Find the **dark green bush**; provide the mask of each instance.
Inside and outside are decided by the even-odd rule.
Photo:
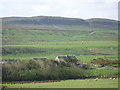
[[[84,77],[86,76],[87,73],[88,75],[87,71],[85,71],[79,68],[71,68],[73,67],[69,68],[64,67],[62,68],[46,69],[36,69],[20,71],[16,71],[16,70],[8,74],[6,73],[5,75],[3,72],[3,81],[34,81],[49,80],[53,80],[68,79],[72,79]]]
[[[8,62],[2,65],[3,70],[2,71],[3,81],[35,81],[39,80],[37,81],[44,80],[54,80],[67,79],[71,79],[83,77],[86,77],[87,73],[88,74],[87,70],[76,67],[58,66],[53,65],[56,64],[56,63],[51,60],[50,62],[49,60],[47,64],[46,62],[48,61],[38,60],[39,61],[34,60],[30,60],[28,61],[24,61]],[[42,67],[40,66],[41,62],[43,64],[45,63],[47,65],[42,65],[44,66]]]

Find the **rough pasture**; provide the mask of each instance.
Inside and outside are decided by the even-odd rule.
[[[3,85],[8,87],[9,88],[118,88],[118,79],[112,80],[114,79],[98,79],[97,81],[94,79],[85,79],[81,80],[77,79],[79,80],[67,80],[59,82],[55,82],[45,83],[31,83],[17,84],[3,84]]]

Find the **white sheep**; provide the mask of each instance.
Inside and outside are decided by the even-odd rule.
[[[98,78],[96,78],[95,81],[98,81]]]
[[[113,79],[111,77],[108,79]]]
[[[113,78],[114,81],[116,78]]]

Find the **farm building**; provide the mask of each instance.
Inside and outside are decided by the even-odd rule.
[[[59,62],[62,61],[70,62],[77,63],[78,60],[77,59],[75,56],[71,56],[65,55],[67,56],[58,56],[54,59]]]

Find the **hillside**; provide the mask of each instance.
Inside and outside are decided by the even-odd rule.
[[[88,19],[86,20],[78,18],[70,18],[60,17],[44,16],[37,16],[35,17],[7,17],[1,18],[2,20],[2,24],[3,28],[10,29],[12,28],[17,29],[15,28],[24,29],[47,29],[62,30],[89,30],[90,28],[96,30],[96,29],[99,30],[117,30],[118,26],[118,21],[114,20],[98,18]]]
[[[113,20],[109,19],[102,19],[98,18],[94,18],[92,19],[88,19],[85,21],[89,22],[90,26],[93,28],[102,28],[114,30],[118,29],[118,21]]]
[[[93,58],[100,57],[108,56],[112,57],[112,56],[116,57],[118,48],[117,49],[118,31],[116,30],[117,26],[117,21],[113,20],[105,19],[88,19],[86,20],[73,18],[53,17],[37,16],[39,17],[10,17],[2,18],[3,27],[2,32],[2,41],[3,47],[2,45],[3,53],[2,51],[3,57],[1,58],[6,59],[16,59],[29,60],[33,58],[36,58],[45,57],[53,59],[57,56],[62,55],[76,55],[78,59],[82,60],[84,62],[90,62]]]
[[[24,43],[34,44],[39,42],[64,41],[117,41],[118,36],[117,27],[117,21],[108,19],[100,19],[96,18],[84,20],[83,19],[73,18],[55,17],[42,16],[38,16],[36,17],[10,17],[2,18],[2,25],[3,27],[2,36],[3,34],[2,39],[4,45],[7,44],[26,44]]]

